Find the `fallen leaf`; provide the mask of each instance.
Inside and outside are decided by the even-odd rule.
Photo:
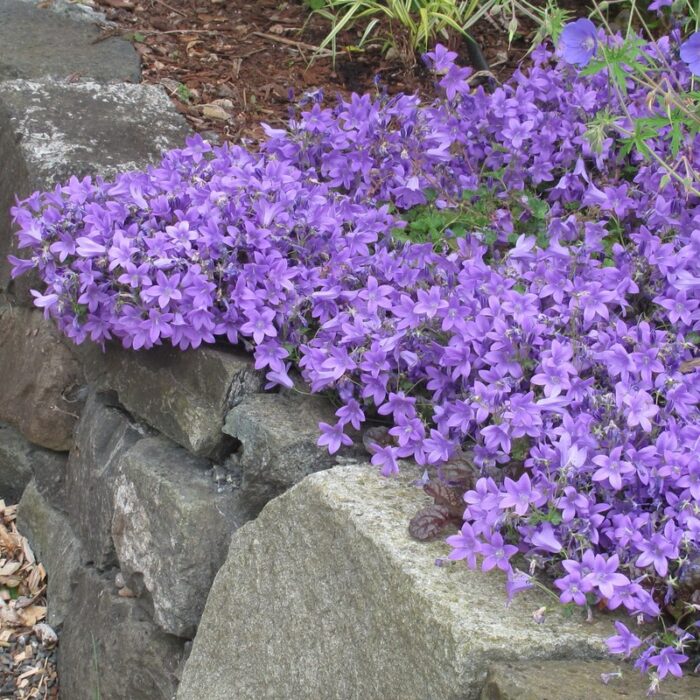
[[[21,562],[15,561],[11,561],[3,564],[0,568],[0,578],[10,576],[19,570],[22,565]]]
[[[46,606],[33,605],[19,611],[19,617],[23,624],[29,627],[33,627],[35,625],[46,616]]]
[[[224,108],[217,104],[206,104],[201,106],[202,113],[204,117],[224,121],[230,120],[231,116]]]

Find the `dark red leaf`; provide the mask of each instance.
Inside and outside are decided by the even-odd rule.
[[[467,453],[458,453],[452,457],[449,461],[439,466],[439,472],[442,479],[449,484],[457,485],[466,490],[473,488],[478,477],[478,471],[472,462],[471,455]]]
[[[416,540],[425,541],[436,538],[440,535],[447,525],[451,524],[453,520],[448,507],[435,504],[426,507],[417,513],[411,520],[409,524],[409,532]]]
[[[463,492],[438,481],[430,481],[423,486],[425,493],[432,497],[436,504],[446,506],[452,511],[456,509],[460,512],[464,510],[465,506],[462,496]]]

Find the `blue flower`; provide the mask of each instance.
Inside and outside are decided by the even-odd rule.
[[[598,43],[596,26],[590,19],[582,18],[566,25],[563,29],[560,36],[559,51],[563,59],[568,63],[583,66],[587,65],[596,52]]]
[[[695,32],[681,45],[680,50],[681,59],[688,65],[693,75],[700,76],[700,32]]]

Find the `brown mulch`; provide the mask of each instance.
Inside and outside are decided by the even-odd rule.
[[[13,698],[17,700],[42,699],[54,699],[58,697],[58,682],[56,668],[56,656],[57,636],[53,629],[44,621],[46,617],[46,572],[41,564],[37,562],[26,538],[17,531],[15,521],[17,506],[8,506],[0,499],[0,698]]]
[[[335,63],[327,52],[315,57],[315,50],[329,31],[329,23],[317,16],[311,16],[301,1],[250,0],[79,0],[96,5],[117,27],[105,30],[104,37],[120,35],[131,39],[141,57],[144,82],[162,85],[195,130],[222,140],[238,141],[243,137],[258,139],[262,134],[260,121],[279,127],[285,124],[289,116],[290,96],[321,88],[328,97],[375,90],[374,78],[378,73],[389,92],[418,92],[430,97],[432,93],[431,77],[420,66],[410,67],[396,59],[388,58],[376,47],[361,51],[339,50]],[[529,45],[526,37],[517,40],[509,48],[504,19],[488,18],[475,27],[472,33],[478,41],[493,73],[499,80],[509,75],[526,53]],[[357,44],[359,36],[359,30],[342,34],[338,47]],[[458,47],[462,63],[469,64],[466,47]]]

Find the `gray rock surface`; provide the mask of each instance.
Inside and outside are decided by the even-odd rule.
[[[177,686],[177,672],[183,649],[184,642],[164,633],[152,623],[138,599],[119,597],[112,581],[90,569],[83,569],[77,578],[74,597],[75,605],[65,622],[60,639],[58,658],[61,697],[70,700],[172,700]]]
[[[75,396],[83,381],[81,368],[68,346],[68,342],[57,331],[52,323],[44,319],[41,312],[11,305],[0,305],[0,386],[3,390],[0,405],[0,420],[17,428],[24,438],[43,447],[57,451],[66,451],[70,448],[73,430],[81,405]]]
[[[162,90],[153,86],[122,83],[106,85],[93,82],[70,83],[55,80],[33,81],[19,79],[3,82],[0,91],[0,156],[3,166],[0,170],[0,288],[13,291],[19,303],[31,304],[29,289],[37,286],[37,278],[29,273],[11,283],[6,255],[10,253],[21,255],[15,247],[8,213],[14,202],[14,196],[26,197],[36,190],[50,188],[56,183],[66,181],[70,176],[99,175],[109,178],[118,172],[139,169],[158,161],[162,151],[182,144],[189,131],[182,117],[175,112],[170,101]]]
[[[243,476],[242,491],[248,501],[261,507],[271,499],[282,493],[312,472],[329,468],[335,464],[335,457],[316,444],[319,436],[319,421],[334,423],[336,419],[332,408],[327,401],[320,397],[285,392],[278,394],[258,394],[247,397],[229,412],[223,430],[242,444],[237,456]]]
[[[354,467],[340,467],[310,476],[280,497],[269,503],[256,519],[234,534],[228,558],[215,579],[178,691],[178,699],[239,700],[270,698],[368,700],[477,699],[480,694],[489,664],[502,660],[599,657],[604,651],[604,639],[614,628],[603,620],[590,625],[552,613],[541,625],[534,622],[532,612],[549,601],[536,591],[522,594],[506,607],[503,573],[470,571],[461,563],[451,567],[435,567],[435,560],[450,551],[444,542],[418,543],[407,535],[407,521],[427,499],[411,482],[419,471],[406,469],[398,479],[382,479],[370,465]]]
[[[126,40],[115,37],[99,40],[101,33],[98,27],[88,22],[77,19],[19,0],[0,0],[0,81],[19,78],[38,79],[46,77],[67,78],[87,78],[99,81],[138,82],[140,78],[140,63],[138,55],[133,46]]]
[[[255,372],[251,357],[247,354],[206,346],[184,352],[170,347],[158,347],[144,352],[128,351],[111,345],[106,353],[93,353],[87,362],[93,379],[102,386],[116,391],[122,404],[134,415],[196,455],[216,459],[223,456],[232,449],[234,441],[223,433],[222,429],[227,411],[245,396],[262,389],[261,377]]]
[[[8,504],[18,502],[25,487],[34,476],[39,490],[54,505],[62,507],[63,486],[65,475],[66,454],[47,450],[27,441],[15,428],[0,422],[0,495]]]
[[[127,574],[140,574],[153,602],[155,622],[165,631],[180,637],[192,638],[202,613],[208,592],[219,568],[225,559],[232,533],[250,517],[236,492],[218,493],[205,461],[194,457],[164,438],[148,438],[140,441],[123,456],[115,486],[112,534],[121,570]]]
[[[29,454],[32,446],[14,429],[8,425],[0,423],[0,499],[4,500],[6,504],[16,504],[20,498],[26,486],[33,477]]]
[[[590,661],[568,661],[555,660],[530,663],[499,663],[490,668],[486,681],[479,700],[622,700],[626,698],[633,700],[641,700],[647,697],[649,681],[628,663],[616,663],[612,660]],[[686,676],[680,680],[669,676],[661,683],[659,692],[653,695],[655,700],[697,700],[700,696],[700,677]],[[600,676],[605,674],[608,682],[604,683]]]
[[[51,505],[47,498],[41,494],[33,480],[26,488],[18,507],[17,522],[18,529],[28,540],[38,561],[42,563],[47,573],[48,623],[55,628],[63,624],[64,620],[72,615],[73,603],[73,588],[76,577],[84,560],[84,554],[80,542],[75,535],[66,516]]]
[[[54,13],[72,18],[72,19],[102,26],[116,26],[114,23],[107,20],[103,11],[97,9],[98,5],[92,0],[22,0],[22,2],[31,5],[39,5],[43,8],[51,10]]]
[[[73,526],[85,544],[88,561],[101,570],[115,565],[117,560],[111,535],[111,528],[114,509],[114,485],[120,459],[145,434],[117,405],[113,397],[94,393],[89,396],[77,428],[68,461],[66,480],[67,505]]]

